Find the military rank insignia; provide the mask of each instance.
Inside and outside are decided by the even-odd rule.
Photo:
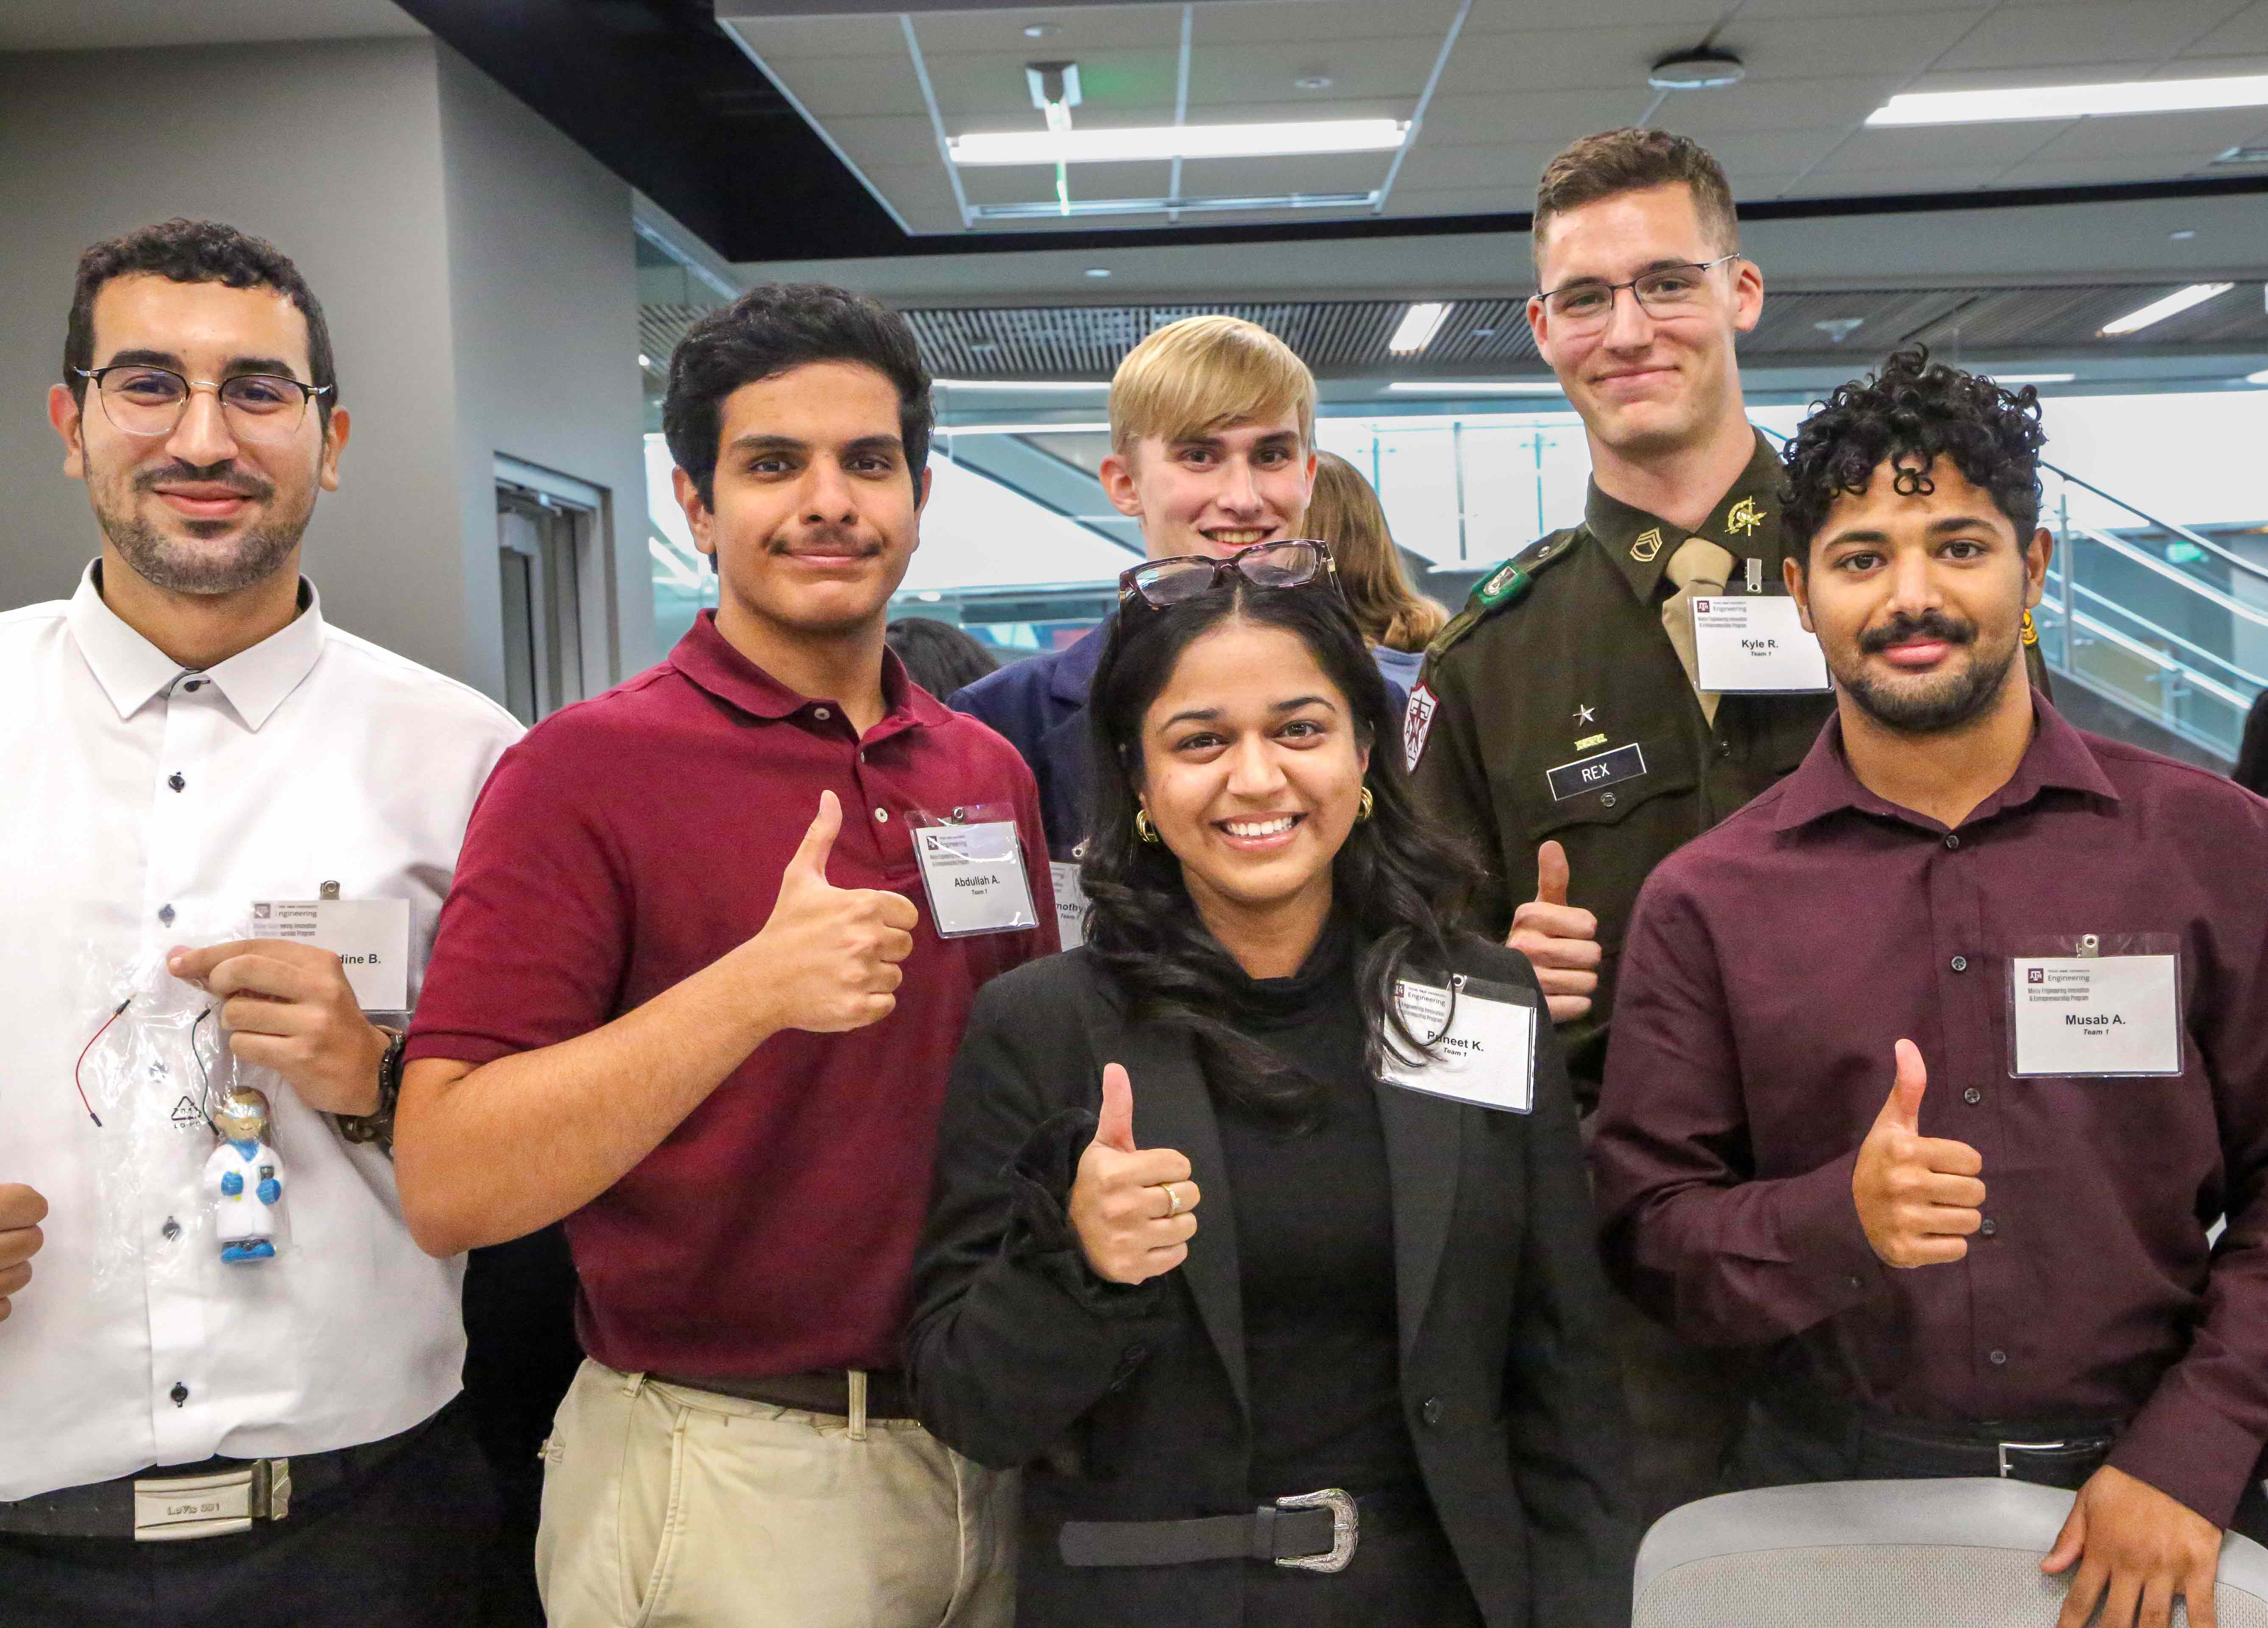
[[[1650,563],[1658,556],[1665,541],[1659,527],[1649,529],[1634,539],[1630,549],[1630,558],[1639,563]]]

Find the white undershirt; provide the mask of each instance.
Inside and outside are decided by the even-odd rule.
[[[374,1146],[346,1144],[332,1122],[279,1089],[267,1137],[288,1165],[289,1249],[254,1266],[222,1263],[216,1250],[154,1271],[141,1253],[164,1220],[162,1199],[136,1209],[98,1175],[110,1154],[73,1089],[73,1062],[108,1013],[104,981],[132,958],[230,934],[256,900],[314,898],[328,880],[346,897],[409,900],[413,1001],[475,795],[519,725],[480,693],[325,624],[313,594],[290,626],[203,674],[185,673],[102,604],[92,569],[72,599],[0,614],[0,1182],[30,1183],[51,1205],[33,1279],[0,1327],[0,1500],[112,1478],[158,1464],[313,1453],[379,1440],[427,1418],[460,1389],[461,1263],[425,1257],[403,1226],[390,1161]]]

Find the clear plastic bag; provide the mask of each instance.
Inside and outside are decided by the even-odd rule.
[[[92,1267],[98,1292],[119,1283],[202,1278],[215,1259],[250,1266],[278,1257],[290,1249],[288,1173],[269,1125],[284,1086],[272,1070],[239,1062],[228,1048],[218,998],[168,973],[161,947],[120,966],[92,969],[90,983],[97,991],[74,1081],[91,1118],[99,1226]],[[180,935],[173,944],[216,943],[249,936],[247,923],[226,932]]]

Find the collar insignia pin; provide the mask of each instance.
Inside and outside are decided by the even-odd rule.
[[[1743,497],[1727,512],[1725,522],[1727,532],[1736,534],[1746,534],[1760,529],[1764,518],[1753,497]]]
[[[1579,727],[1594,722],[1595,718],[1594,708],[1587,704],[1580,704],[1575,715],[1575,721]]]
[[[1658,556],[1665,540],[1659,527],[1649,529],[1634,540],[1630,550],[1630,558],[1639,563],[1650,563]]]

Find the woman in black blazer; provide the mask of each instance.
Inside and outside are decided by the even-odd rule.
[[[1336,591],[1321,544],[1270,543],[1233,557],[1153,562],[1129,572],[1088,706],[1101,762],[1083,875],[1093,909],[1086,947],[1007,974],[982,991],[947,1094],[932,1212],[917,1266],[909,1360],[921,1417],[937,1436],[983,1464],[1025,1468],[1019,1624],[1217,1628],[1257,1624],[1606,1628],[1627,1622],[1634,1525],[1625,1475],[1626,1436],[1572,1101],[1542,997],[1524,958],[1446,927],[1469,873],[1410,806],[1385,688]]]

